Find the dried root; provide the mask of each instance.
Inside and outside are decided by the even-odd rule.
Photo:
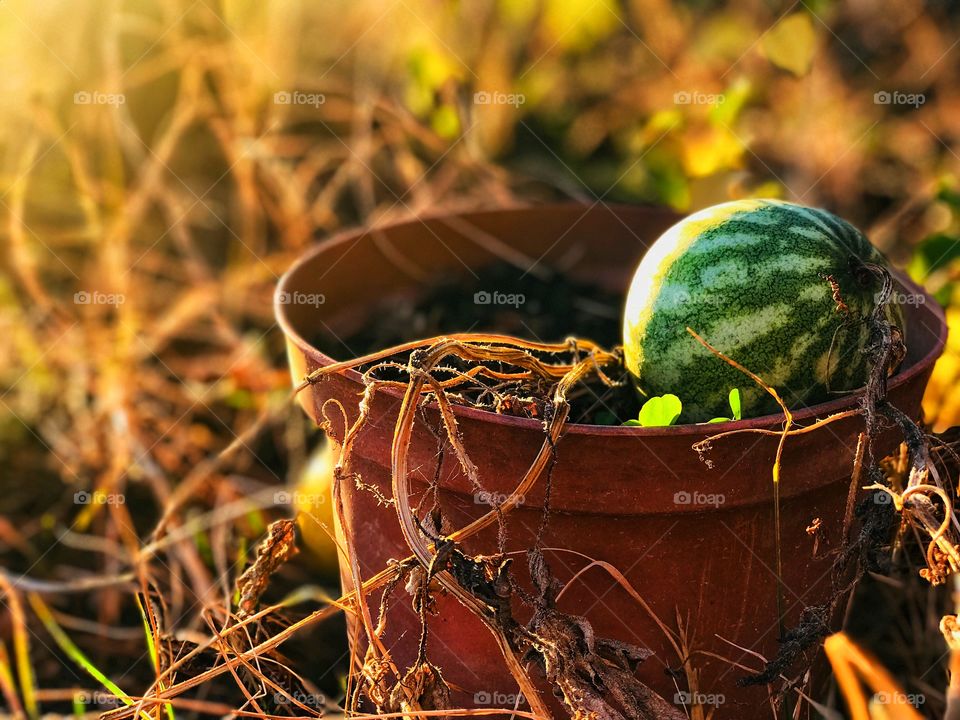
[[[567,615],[558,611],[554,605],[560,584],[552,576],[541,552],[533,549],[529,554],[530,573],[538,590],[534,614],[526,629],[526,639],[530,646],[528,658],[540,665],[559,696],[574,713],[572,717],[617,720],[647,720],[685,718],[683,713],[637,680],[634,673],[638,665],[651,656],[649,651],[618,641],[595,637],[592,627],[585,618]]]

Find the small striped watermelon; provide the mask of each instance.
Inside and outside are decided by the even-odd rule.
[[[833,392],[860,389],[867,380],[868,358],[863,351],[869,337],[869,324],[864,320],[873,308],[881,283],[873,274],[855,271],[865,262],[887,267],[885,259],[858,229],[827,211],[775,200],[741,200],[714,206],[691,215],[667,230],[651,247],[637,269],[628,294],[624,320],[625,363],[642,395],[678,394],[683,402],[682,422],[702,422],[727,413],[727,397],[733,387],[741,388],[745,418],[778,412],[776,401],[744,374],[713,355],[685,330],[688,326],[716,348],[754,372],[777,391],[791,410],[837,397]],[[889,304],[886,317],[903,331],[903,317],[899,305]],[[830,278],[835,282],[849,313],[837,309]]]

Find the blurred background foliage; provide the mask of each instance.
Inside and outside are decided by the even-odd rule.
[[[302,471],[316,437],[287,401],[289,383],[270,300],[278,276],[307,245],[347,225],[380,223],[438,209],[505,205],[554,198],[667,204],[684,211],[738,196],[777,196],[831,209],[866,230],[873,241],[946,303],[954,333],[925,401],[930,421],[941,428],[960,422],[960,298],[954,288],[960,266],[960,159],[956,151],[960,130],[960,15],[952,3],[875,0],[729,3],[656,0],[325,0],[157,0],[4,0],[0,7],[0,280],[0,463],[0,545],[7,567],[51,577],[138,568],[140,541],[170,506],[184,509],[173,524],[197,520],[197,538],[219,532],[240,568],[263,525],[258,515],[211,519],[212,508],[292,480]],[[172,609],[187,617],[191,597],[207,602],[224,596],[218,558],[207,538],[192,548],[172,543],[154,582],[173,586],[185,567],[192,583]],[[136,497],[137,503],[75,505],[71,493],[95,489]],[[129,611],[121,597],[99,594],[92,611],[106,625]],[[239,451],[214,464],[204,461],[232,443]]]

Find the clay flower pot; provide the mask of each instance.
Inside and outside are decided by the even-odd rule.
[[[735,680],[745,674],[735,663],[759,670],[756,653],[771,659],[778,649],[772,468],[778,437],[746,432],[714,441],[707,466],[690,446],[719,432],[736,428],[781,430],[783,417],[774,415],[733,423],[656,428],[568,425],[560,442],[553,477],[552,516],[545,542],[547,561],[563,584],[596,559],[618,568],[655,613],[670,628],[682,623],[700,680],[699,692],[723,700],[718,718],[770,717],[766,687],[738,688]],[[623,293],[645,248],[679,218],[666,209],[562,204],[441,216],[381,228],[343,233],[314,247],[283,277],[277,292],[277,317],[286,336],[293,382],[335,359],[310,343],[317,338],[340,361],[354,356],[341,342],[370,321],[375,301],[386,296],[415,296],[425,289],[382,253],[383,240],[432,278],[458,277],[495,260],[483,238],[493,237],[549,265],[576,256],[574,277]],[[853,416],[787,441],[783,458],[781,491],[783,583],[787,622],[795,624],[802,610],[830,598],[830,550],[839,544],[852,464],[863,419]],[[666,673],[683,662],[648,612],[602,568],[593,566],[573,582],[559,601],[562,610],[587,617],[599,634],[647,647],[655,653],[638,670],[641,679],[670,701],[683,702],[684,678]],[[516,687],[489,632],[453,598],[441,596],[431,626],[429,656],[455,688],[455,701],[468,706],[512,705]],[[509,495],[539,449],[544,436],[539,422],[460,407],[456,410],[465,445],[489,493]],[[907,307],[909,355],[888,386],[891,402],[914,419],[920,416],[923,391],[947,335],[942,311],[930,297],[904,279],[907,289],[924,300]],[[343,487],[347,526],[337,531],[352,538],[364,579],[409,554],[393,509],[381,507],[369,493]],[[355,448],[352,464],[366,482],[390,494],[390,446],[401,397],[395,393],[378,393],[370,422]],[[441,504],[458,528],[488,511],[487,497],[478,499],[448,452],[441,473]],[[354,418],[362,386],[359,374],[349,371],[312,386],[298,396],[306,412],[317,420],[325,400],[336,397]],[[392,602],[385,641],[399,664],[414,661],[420,626],[403,592]],[[508,517],[509,551],[529,548],[541,515],[542,484]],[[435,475],[436,441],[419,422],[411,443],[412,486],[421,491]],[[857,406],[857,398],[845,397],[796,413],[800,424]],[[497,547],[491,532],[467,539],[467,550],[490,553]],[[893,451],[900,439],[891,431],[879,438],[878,453]],[[819,546],[805,528],[820,518]],[[296,297],[312,297],[323,302],[296,302]],[[521,555],[517,575],[525,576]],[[350,571],[341,574],[348,589]]]

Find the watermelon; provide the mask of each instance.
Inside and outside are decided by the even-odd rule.
[[[650,248],[635,273],[626,301],[623,327],[625,363],[643,397],[677,394],[684,404],[680,422],[703,422],[728,412],[728,394],[733,387],[741,388],[744,418],[779,412],[777,402],[750,378],[711,353],[686,331],[688,326],[716,348],[749,369],[777,390],[790,409],[813,405],[865,386],[868,374],[869,316],[882,285],[876,276],[861,270],[864,262],[887,267],[887,261],[858,229],[827,211],[776,200],[732,201],[697,212],[669,228]],[[901,307],[892,302],[884,309],[888,320],[904,331]],[[838,309],[831,277],[847,310]]]

